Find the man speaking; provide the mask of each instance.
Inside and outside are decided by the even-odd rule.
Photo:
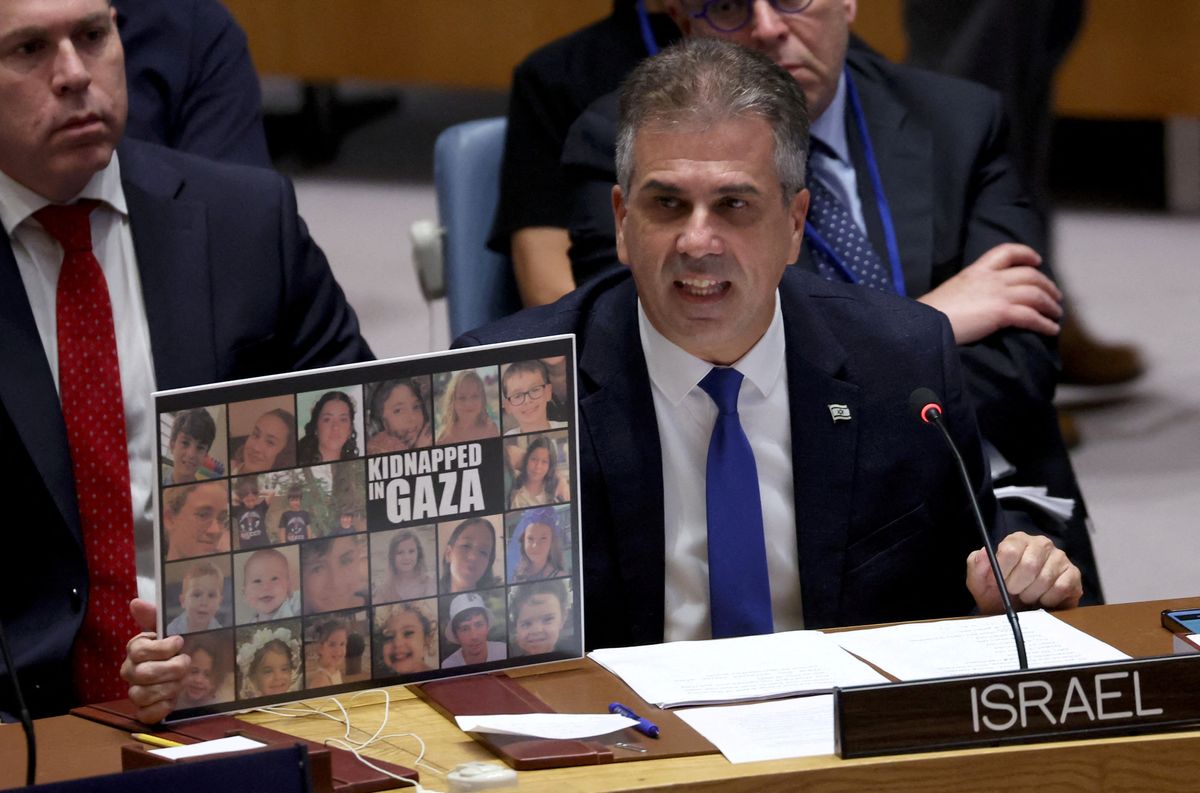
[[[618,185],[612,189],[618,256],[627,269],[600,279],[548,306],[532,309],[462,337],[463,345],[570,332],[578,335],[581,487],[588,645],[597,647],[964,614],[976,607],[987,614],[1001,607],[985,555],[974,550],[971,508],[939,439],[908,412],[908,394],[923,385],[941,393],[948,424],[965,454],[979,500],[997,538],[1006,534],[990,490],[974,416],[963,392],[954,334],[942,313],[894,295],[833,282],[792,267],[802,243],[809,193],[803,187],[809,128],[803,89],[766,56],[707,37],[688,41],[644,62],[630,75],[620,97],[617,148]],[[1018,604],[1069,608],[1081,597],[1079,570],[1047,539],[1015,531],[998,543],[1004,583]]]

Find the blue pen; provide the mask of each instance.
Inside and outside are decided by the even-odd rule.
[[[628,707],[617,702],[612,702],[609,706],[609,712],[635,720],[639,723],[631,726],[636,730],[652,738],[659,738],[660,728],[648,720],[640,717]]]

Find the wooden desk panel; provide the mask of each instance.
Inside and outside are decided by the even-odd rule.
[[[84,777],[119,772],[121,768],[120,747],[133,742],[128,733],[72,716],[61,716],[37,720],[34,726],[39,752],[36,782],[41,783],[71,780]],[[26,754],[23,730],[19,724],[0,724],[0,789],[23,786],[26,772]]]

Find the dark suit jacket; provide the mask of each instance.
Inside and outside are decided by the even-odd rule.
[[[922,424],[907,408],[912,389],[927,385],[943,396],[948,424],[962,448],[985,515],[1003,532],[984,466],[974,417],[963,391],[952,334],[944,317],[918,303],[825,280],[790,267],[780,287],[786,337],[795,502],[804,617],[809,628],[966,614],[974,604],[964,585],[966,555],[981,544],[972,521],[965,493],[936,429]],[[575,332],[578,359],[580,485],[586,640],[593,647],[662,642],[664,618],[664,541],[662,459],[648,373],[638,334],[635,287],[625,272],[616,272],[592,282],[549,306],[527,310],[461,337],[456,346]],[[852,420],[832,422],[829,404],[848,405]]]
[[[847,58],[861,101],[896,231],[907,295],[917,297],[940,285],[998,244],[1015,241],[1038,247],[1043,233],[1035,213],[1028,207],[1006,154],[1006,133],[999,97],[988,89],[968,82],[894,64],[853,42]],[[1076,517],[1065,527],[1047,516],[1035,515],[1043,531],[1055,537],[1085,574],[1085,602],[1099,602],[1101,597],[1081,493],[1059,432],[1053,399],[1057,375],[1057,354],[1053,338],[1008,328],[960,349],[967,385],[975,406],[982,434],[1016,466],[1017,473],[1003,484],[1047,485],[1052,495],[1077,499]],[[578,282],[617,265],[610,195],[615,176],[616,94],[597,100],[574,124],[564,147],[564,167],[573,191],[571,255]],[[881,224],[854,123],[847,123],[868,232],[878,251],[885,251]],[[801,252],[799,265],[813,272],[815,268],[807,242]]]
[[[262,119],[262,99],[258,77],[251,60],[244,32],[219,0],[112,0],[118,11],[118,26],[125,53],[129,106],[126,136],[215,159],[265,167],[271,166]]]
[[[157,387],[164,389],[370,359],[371,353],[325,259],[298,216],[290,183],[274,172],[213,162],[127,139],[118,151],[148,321]],[[8,238],[0,246],[0,455],[6,463],[0,489],[6,523],[3,573],[0,577],[0,617],[7,632],[29,705],[36,715],[56,714],[75,704],[68,656],[86,607],[87,577],[72,470],[58,397]],[[14,712],[8,675],[0,675],[0,711]]]

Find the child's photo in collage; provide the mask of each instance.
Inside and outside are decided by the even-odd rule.
[[[189,656],[190,661],[176,703],[178,709],[197,708],[234,700],[234,658],[231,647],[232,630],[213,633],[199,633],[185,636],[182,652]]]
[[[160,418],[160,436],[162,485],[167,486],[223,477],[227,472],[226,413],[224,404],[162,414]]]
[[[368,652],[370,629],[366,609],[348,612],[332,613],[305,621],[305,688],[319,688],[356,682],[369,679],[371,675],[371,660]]]
[[[372,602],[376,605],[398,601],[428,597],[438,594],[434,565],[436,558],[436,527],[431,525],[398,529],[371,533],[370,539],[371,559],[371,576],[374,583]]]
[[[499,369],[495,366],[436,374],[433,378],[434,392],[434,403],[439,407],[436,414],[437,444],[458,444],[490,438],[499,437]]]
[[[502,417],[503,435],[508,436],[531,432],[542,432],[553,429],[564,429],[567,425],[567,407],[570,397],[566,392],[565,359],[559,357],[514,362],[501,367],[501,395],[504,412]],[[555,370],[561,370],[561,379],[555,375]]]
[[[554,507],[538,507],[518,512],[511,512],[505,515],[506,537],[506,565],[509,583],[519,583],[559,577],[569,574],[572,555],[572,537],[569,505],[562,505]]]
[[[374,611],[376,662],[377,676],[410,675],[431,671],[439,667],[439,645],[437,631],[437,601],[430,598],[376,607]]]
[[[299,618],[265,626],[247,626],[236,629],[238,696],[244,699],[268,696],[274,696],[299,691],[302,677],[301,624]]]
[[[366,396],[368,408],[368,437],[366,452],[371,455],[399,452],[431,446],[433,442],[433,430],[431,398],[431,378],[427,375],[410,378],[394,379],[366,385]]]
[[[232,593],[233,585],[228,554],[164,564],[165,634],[170,635],[212,630],[232,626],[234,613]]]
[[[506,466],[505,475],[508,509],[518,509],[549,504],[564,503],[570,500],[570,461],[569,433],[564,430],[552,432],[506,438],[504,444]]]
[[[496,586],[504,582],[503,556],[496,551],[503,538],[500,516],[487,516],[438,524],[439,545],[441,549],[441,559],[438,591],[442,595]]]
[[[473,359],[488,365],[444,367],[411,377],[405,369],[347,373],[347,379],[279,380],[280,395],[264,381],[252,399],[197,396],[198,408],[172,394],[171,409],[159,411],[159,505],[160,605],[165,635],[180,634],[190,660],[175,709],[192,714],[243,705],[243,700],[278,701],[308,691],[441,677],[441,672],[529,657],[540,661],[582,652],[574,563],[571,400],[566,356],[535,358],[518,355]],[[435,479],[446,471],[439,448],[479,443],[488,484],[485,503],[456,517],[438,489],[437,507],[428,518],[394,523],[389,516],[375,524],[379,490],[368,503],[368,465],[375,456],[430,448],[430,456],[405,457],[405,466],[422,466]]]
[[[570,581],[566,578],[536,581],[511,587],[509,591],[510,606],[509,629],[510,657],[543,655],[552,653],[573,654],[577,651],[578,642],[574,640],[575,629],[571,623],[572,603]]]

